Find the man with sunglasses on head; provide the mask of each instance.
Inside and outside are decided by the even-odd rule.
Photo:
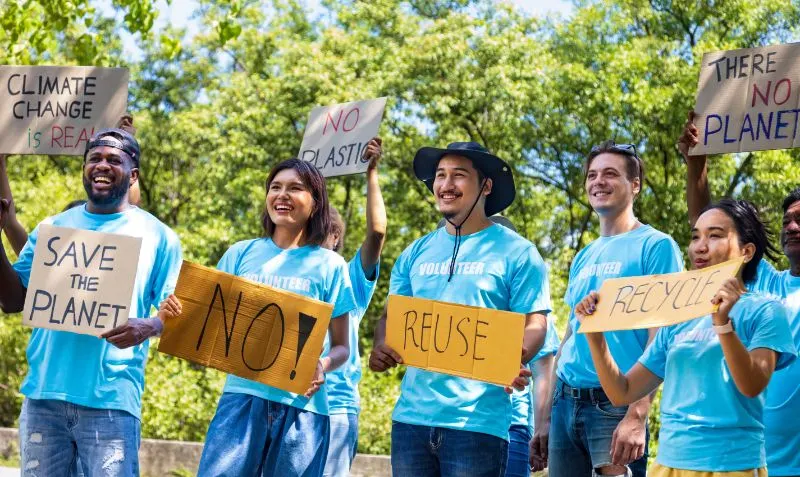
[[[605,279],[677,272],[684,268],[680,250],[672,238],[639,221],[634,214],[633,205],[644,184],[644,166],[633,145],[616,144],[610,140],[592,148],[585,162],[585,188],[589,202],[599,219],[600,237],[583,248],[576,256],[571,266],[565,300],[571,309],[568,327],[556,359],[557,366],[549,441],[549,476],[555,477],[626,476],[642,477],[646,475],[648,439],[647,418],[652,396],[648,396],[630,406],[614,407],[602,390],[585,336],[577,333],[579,325],[573,309],[588,293],[599,290]],[[656,330],[605,332],[611,354],[624,372],[641,356]]]
[[[74,207],[47,219],[43,223],[64,227],[141,237],[142,241],[128,322],[107,332],[99,339],[95,336],[38,328],[32,331],[27,350],[28,372],[20,390],[25,396],[19,420],[21,463],[24,475],[67,475],[75,470],[76,459],[80,459],[80,469],[84,475],[139,476],[138,453],[140,438],[141,396],[144,386],[144,368],[148,353],[148,338],[160,334],[162,326],[160,318],[148,318],[150,310],[174,290],[181,264],[181,248],[177,235],[152,215],[129,204],[129,189],[139,179],[140,145],[130,133],[122,129],[104,129],[92,136],[87,144],[84,156],[83,183],[89,201],[84,205]],[[23,310],[39,230],[38,226],[30,235],[13,267],[0,242],[0,307],[6,314]],[[8,199],[0,199],[0,229],[6,223],[10,206]]]

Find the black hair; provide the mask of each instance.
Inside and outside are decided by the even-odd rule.
[[[270,183],[279,172],[288,169],[295,170],[303,183],[307,188],[315,202],[315,208],[308,220],[306,227],[307,243],[313,245],[322,245],[327,238],[331,231],[331,220],[325,180],[317,168],[312,163],[294,158],[279,163],[271,170],[266,182],[266,193],[269,194]],[[275,226],[270,217],[266,203],[262,216],[262,226],[266,237],[273,237]]]
[[[340,253],[343,247],[345,234],[346,230],[346,226],[340,214],[336,208],[331,205],[329,209],[331,220],[331,234],[338,234],[338,240],[333,246],[333,251]]]
[[[783,211],[784,215],[792,205],[800,200],[800,187],[797,187],[788,194],[785,198],[782,205]]]
[[[709,210],[718,209],[727,215],[734,223],[738,236],[739,241],[741,245],[752,243],[756,248],[753,258],[744,265],[742,276],[744,282],[750,282],[756,278],[758,265],[764,256],[774,260],[778,260],[779,254],[773,243],[774,234],[767,228],[754,204],[745,200],[737,200],[729,198],[724,198],[703,208],[703,213]]]

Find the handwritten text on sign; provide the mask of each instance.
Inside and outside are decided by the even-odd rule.
[[[305,393],[309,387],[319,359],[333,309],[332,305],[292,293],[273,288],[203,266],[184,261],[182,266],[175,293],[182,304],[182,315],[166,321],[159,346],[160,351],[248,379],[299,394]]]
[[[41,224],[39,228],[23,315],[23,325],[66,331],[82,334],[99,335],[127,322],[129,316],[141,242],[140,238]]]
[[[369,161],[363,159],[363,153],[370,139],[377,135],[386,103],[386,97],[376,99],[353,102],[314,108],[310,113],[299,155],[301,159],[314,163],[323,175],[327,177],[360,173],[366,171]]]
[[[0,153],[19,154],[45,154],[82,155],[87,141],[95,130],[114,126],[127,109],[128,69],[69,66],[0,66],[0,143]]]
[[[404,364],[432,371],[508,386],[519,373],[525,322],[525,317],[521,314],[395,295],[391,295],[388,300],[386,343],[401,355]]]
[[[690,154],[708,154],[791,148],[800,146],[800,135],[798,128],[800,109],[800,43],[708,53],[704,54],[699,80],[695,110],[698,116],[694,121],[700,131],[699,143]]]
[[[579,328],[579,333],[650,328],[676,324],[706,315],[715,311],[711,301],[726,279],[735,277],[743,261],[738,259],[711,267],[679,273],[622,278],[605,280],[599,292],[599,298],[596,312],[585,319]]]

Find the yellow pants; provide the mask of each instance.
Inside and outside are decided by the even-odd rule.
[[[648,472],[648,477],[768,477],[767,468],[754,469],[741,471],[721,472],[699,471],[677,469],[663,466],[655,462]]]

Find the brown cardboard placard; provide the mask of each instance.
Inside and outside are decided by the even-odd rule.
[[[369,161],[363,159],[363,153],[370,139],[377,135],[384,111],[387,97],[364,100],[314,108],[310,113],[298,157],[313,163],[325,177],[364,173],[367,169]]]
[[[526,317],[522,314],[390,294],[387,307],[386,344],[395,350],[403,359],[403,364],[441,373],[507,386],[519,375]]]
[[[690,155],[742,152],[775,149],[787,149],[800,146],[799,116],[800,108],[800,43],[788,44],[706,53],[703,57],[699,78],[695,109],[696,114],[695,123],[699,130],[699,144],[690,150]]]
[[[743,259],[736,259],[710,267],[678,273],[609,279],[604,281],[600,291],[596,310],[592,315],[585,317],[578,330],[579,333],[652,328],[676,324],[706,315],[713,312],[715,308],[711,300],[725,280],[736,276],[743,263]]]
[[[159,351],[245,378],[298,394],[304,394],[310,386],[322,349],[333,309],[332,305],[300,295],[271,287],[200,265],[183,261],[175,293],[182,305],[182,315],[166,320],[159,346]]]
[[[38,233],[22,319],[25,326],[51,329],[98,336],[128,321],[136,275],[142,238],[41,224]]]
[[[109,68],[78,66],[0,66],[0,154],[83,155],[87,141],[95,131],[114,126],[126,111],[129,73],[126,68]]]

